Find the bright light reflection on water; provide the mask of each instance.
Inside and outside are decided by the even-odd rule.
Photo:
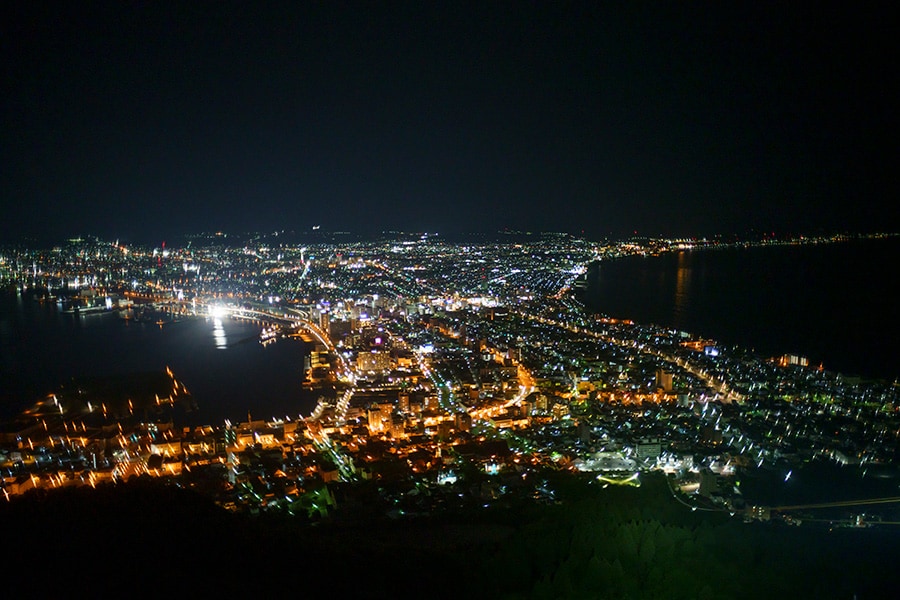
[[[221,318],[215,318],[214,321],[213,337],[214,335],[215,344],[217,349],[227,349],[227,338]]]

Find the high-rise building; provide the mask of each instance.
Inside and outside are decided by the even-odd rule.
[[[456,429],[459,431],[468,431],[471,429],[472,419],[471,415],[465,412],[457,413],[455,420]]]
[[[660,438],[648,438],[639,441],[636,446],[636,456],[640,461],[654,460],[660,456],[662,448]]]
[[[368,428],[370,435],[372,435],[385,432],[388,428],[390,423],[390,413],[385,414],[379,406],[374,406],[369,408],[367,412]]]
[[[657,389],[661,389],[665,392],[671,392],[673,388],[673,375],[667,372],[663,369],[658,369],[656,373],[656,385]]]
[[[383,351],[371,351],[369,352],[360,352],[357,357],[357,368],[361,371],[370,371],[375,372],[389,370],[391,365],[390,358],[390,353]]]

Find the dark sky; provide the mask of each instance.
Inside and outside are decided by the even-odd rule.
[[[0,11],[2,134],[0,141],[0,242],[31,234],[45,237],[87,233],[149,242],[197,231],[304,230],[318,224],[326,230],[491,231],[502,229],[567,231],[593,237],[628,235],[706,235],[760,230],[790,232],[898,230],[898,154],[896,22],[884,7],[827,9],[818,3],[551,2],[347,3],[329,2],[29,2],[4,2]]]

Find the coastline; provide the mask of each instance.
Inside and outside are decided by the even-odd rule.
[[[893,381],[900,375],[900,355],[892,341],[899,334],[897,323],[900,311],[892,304],[882,267],[900,256],[900,240],[895,236],[856,238],[833,244],[784,244],[696,248],[650,256],[630,256],[592,263],[577,296],[588,312],[691,332],[768,356],[799,355],[828,370],[865,378]]]

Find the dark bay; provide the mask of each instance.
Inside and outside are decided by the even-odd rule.
[[[199,408],[196,418],[199,422],[217,424],[224,419],[245,420],[249,410],[254,418],[264,418],[305,415],[314,407],[315,397],[301,388],[305,348],[301,341],[282,340],[264,347],[257,341],[261,325],[226,318],[219,325],[209,318],[191,317],[162,325],[126,321],[113,312],[80,316],[63,313],[54,301],[40,302],[28,295],[4,294],[0,296],[0,417],[11,417],[33,402],[74,378],[113,376],[171,369],[176,378],[186,386]]]
[[[900,339],[900,305],[893,290],[900,253],[900,241],[897,237],[826,244],[684,251],[653,257],[635,257],[601,262],[591,278],[584,298],[589,309],[606,315],[688,331],[727,344],[750,348],[767,357],[789,353],[808,357],[811,365],[822,363],[826,369],[847,374],[893,380],[900,375],[900,354],[896,340]]]

